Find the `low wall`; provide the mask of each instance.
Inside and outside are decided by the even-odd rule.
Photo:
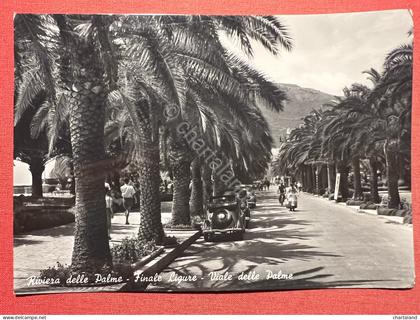
[[[14,200],[14,233],[16,234],[23,233],[34,230],[50,228],[74,222],[75,220],[74,211],[72,201],[65,199],[43,199],[32,202],[27,201],[17,196]]]

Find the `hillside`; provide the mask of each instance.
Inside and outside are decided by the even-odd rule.
[[[293,129],[303,122],[300,120],[314,109],[319,109],[324,104],[334,99],[334,95],[327,94],[317,90],[308,88],[303,88],[297,85],[291,84],[279,84],[279,87],[285,91],[289,100],[285,104],[284,111],[278,113],[270,111],[262,107],[262,111],[269,124],[275,143],[274,147],[278,147],[280,135],[285,135],[287,128]]]

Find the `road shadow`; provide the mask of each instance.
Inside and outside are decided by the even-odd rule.
[[[66,236],[74,236],[74,231],[75,223],[72,223],[64,225],[55,227],[52,228],[36,230],[23,234],[14,235],[14,248],[23,245],[34,245],[42,243],[48,241],[55,241],[50,238],[56,238]]]
[[[324,257],[342,257],[339,255],[323,251],[313,245],[316,241],[311,242],[322,234],[307,229],[311,223],[293,214],[289,213],[287,208],[282,207],[271,198],[271,201],[267,200],[267,205],[262,205],[251,212],[251,226],[245,234],[243,241],[230,241],[214,243],[205,241],[201,239],[187,249],[182,256],[178,257],[163,273],[167,276],[172,273],[180,276],[197,275],[199,281],[184,283],[180,286],[165,280],[147,289],[154,291],[220,291],[249,290],[292,289],[296,287],[321,287],[317,284],[324,283],[324,287],[337,286],[352,286],[351,282],[334,283],[328,279],[335,275],[323,273],[324,265],[294,274],[299,279],[281,280],[266,279],[247,281],[235,279],[240,273],[250,273],[260,266],[265,266],[269,269],[278,270],[284,264],[290,261],[294,263],[301,261],[312,263],[320,260]],[[233,274],[233,279],[228,281],[210,281],[207,277],[211,272],[228,273]]]
[[[39,244],[45,242],[41,240],[31,239],[24,237],[16,236],[13,243],[14,247],[17,247],[23,245],[34,245]]]
[[[327,280],[335,276],[325,272],[323,267],[316,267],[295,273],[291,279],[267,279],[267,275],[260,280],[253,281],[241,280],[236,276],[227,285],[223,281],[215,282],[209,287],[203,287],[192,285],[193,283],[188,287],[180,287],[172,283],[165,283],[164,289],[156,283],[148,287],[147,291],[156,292],[168,291],[187,292],[214,292],[257,291],[291,290],[314,289],[338,288],[361,287],[368,287],[372,284],[385,281],[389,282],[394,280],[371,279],[347,280]],[[183,276],[187,275],[181,270],[172,270],[179,276]],[[255,267],[250,267],[244,273],[251,273]]]

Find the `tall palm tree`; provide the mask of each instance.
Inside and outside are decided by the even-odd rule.
[[[257,72],[234,60],[232,56],[227,55],[218,38],[218,30],[223,30],[238,37],[242,46],[248,48],[247,53],[251,54],[250,39],[265,39],[265,45],[275,52],[277,43],[282,43],[286,48],[290,48],[290,42],[284,30],[276,20],[269,17],[252,18],[230,17],[160,17],[151,19],[155,26],[155,30],[149,30],[148,34],[155,32],[155,41],[150,43],[148,48],[153,48],[152,52],[147,56],[142,53],[140,62],[147,62],[146,58],[158,53],[160,62],[149,68],[154,72],[157,66],[165,66],[159,70],[162,74],[159,80],[166,79],[171,81],[163,95],[164,99],[176,105],[181,109],[188,107],[186,95],[187,90],[193,90],[196,95],[201,96],[203,90],[207,92],[216,91],[234,100],[239,100],[239,105],[247,103],[250,98],[249,91],[252,87],[244,81],[245,77],[251,77],[254,82],[252,90],[255,96],[275,108],[278,103],[285,96],[282,92],[267,81]],[[187,200],[188,171],[192,158],[187,155],[191,152],[175,137],[171,137],[174,144],[171,149],[173,155],[172,160],[173,170],[175,179],[180,178],[182,182],[174,181],[174,196],[173,213],[181,212],[185,215],[182,219],[174,218],[186,224],[189,216]],[[234,76],[231,71],[232,66],[237,69],[238,74],[242,73],[240,78]],[[145,92],[158,91],[154,88],[144,88]],[[235,112],[238,113],[238,102],[229,108],[236,108]],[[257,88],[259,84],[264,84],[262,91]],[[256,25],[260,25],[260,31],[254,30]],[[201,49],[207,45],[206,51]],[[162,92],[158,92],[158,96],[162,96]],[[139,35],[139,29],[135,35]],[[156,73],[150,76],[156,77]],[[157,106],[152,110],[158,110]]]
[[[372,95],[376,98],[386,87],[386,90],[382,97],[387,100],[387,109],[390,109],[386,119],[388,128],[387,135],[384,145],[388,183],[388,195],[389,199],[388,206],[391,208],[398,208],[400,203],[400,199],[398,191],[398,186],[399,172],[398,167],[401,160],[401,152],[404,144],[409,146],[405,149],[410,151],[410,136],[412,85],[413,51],[412,44],[404,45],[390,52],[384,62],[385,70],[380,82],[375,89]]]
[[[60,32],[62,42],[60,84],[69,107],[69,126],[72,149],[76,199],[76,217],[75,236],[71,267],[73,272],[99,272],[103,266],[112,264],[108,240],[107,227],[105,212],[104,169],[105,159],[104,136],[106,98],[109,88],[111,75],[104,59],[105,55],[100,51],[106,44],[106,36],[109,25],[105,18],[101,16],[58,16],[54,17]]]
[[[29,164],[32,177],[32,196],[36,198],[42,197],[42,174],[47,157],[48,149],[48,143],[44,132],[35,137],[32,133],[32,120],[37,112],[50,103],[50,98],[54,92],[54,88],[52,78],[52,55],[48,48],[49,44],[46,40],[48,36],[47,26],[48,22],[46,16],[38,15],[16,15],[14,20],[15,50],[15,89],[14,124],[15,128],[14,151],[16,157]]]
[[[15,23],[23,34],[30,34],[32,46],[24,54],[31,54],[31,49],[40,53],[36,55],[39,66],[36,73],[41,81],[33,86],[26,86],[32,89],[18,101],[25,101],[24,97],[35,96],[34,91],[41,85],[46,93],[46,102],[50,105],[45,105],[37,111],[33,120],[40,126],[33,126],[33,135],[38,135],[43,127],[48,127],[50,138],[49,150],[51,155],[59,127],[56,123],[44,120],[48,114],[60,113],[63,108],[68,111],[69,127],[76,186],[76,216],[75,241],[71,267],[74,272],[97,272],[105,265],[111,262],[106,223],[104,193],[104,180],[102,166],[104,162],[104,110],[106,95],[112,74],[109,64],[104,61],[108,56],[106,48],[107,43],[106,34],[108,25],[102,16],[65,16],[61,15],[47,16],[17,15]],[[19,111],[14,119],[19,119]]]
[[[384,70],[381,75],[376,71],[372,70],[368,73],[374,85],[374,87],[369,95],[368,102],[371,108],[371,117],[366,119],[364,123],[371,123],[367,135],[371,150],[377,150],[380,144],[382,147],[382,153],[385,158],[386,169],[388,182],[388,195],[389,199],[388,206],[391,208],[398,208],[400,203],[398,187],[400,164],[402,158],[410,158],[409,152],[410,148],[412,81],[412,44],[407,44],[393,50],[387,55],[384,64]],[[370,171],[374,172],[376,163],[373,157],[372,162],[373,167]]]

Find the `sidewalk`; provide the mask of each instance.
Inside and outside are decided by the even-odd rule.
[[[73,247],[74,238],[73,234],[74,228],[74,223],[52,228],[33,231],[26,234],[21,234],[14,237],[14,289],[27,288],[27,278],[31,276],[38,276],[40,270],[55,265],[58,261],[62,264],[70,264]],[[130,225],[125,225],[125,218],[124,213],[117,213],[112,221],[110,245],[120,242],[123,238],[138,234],[137,233],[140,217],[139,212],[131,212],[129,219]],[[170,221],[171,217],[171,208],[169,203],[163,201],[162,206],[162,223],[166,223]],[[166,234],[171,235],[175,235],[177,238],[182,237],[182,233],[175,234],[175,232],[165,230]]]
[[[332,204],[333,205],[341,206],[346,207],[352,210],[353,212],[361,214],[367,214],[377,216],[378,218],[386,220],[393,223],[403,224],[404,217],[394,216],[378,215],[377,210],[371,209],[360,209],[359,206],[354,206],[348,205],[344,202],[336,202],[332,200],[328,200],[328,199],[321,196],[308,193],[305,192],[305,194],[324,200],[324,201]],[[400,191],[400,199],[405,198],[410,204],[411,202],[411,191]],[[386,194],[386,192],[380,192],[380,196],[382,196]],[[412,226],[411,224],[407,224],[407,226]]]

